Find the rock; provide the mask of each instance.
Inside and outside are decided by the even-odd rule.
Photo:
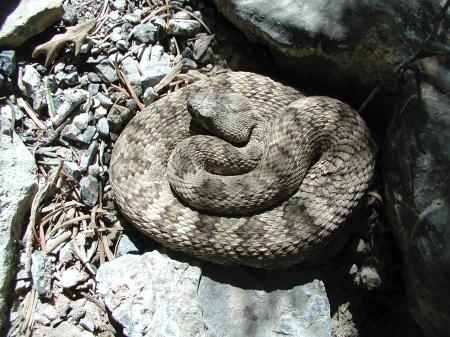
[[[416,65],[419,73],[406,72],[405,82],[397,96],[397,102],[391,106],[404,107],[401,113],[397,111],[389,127],[385,140],[383,168],[386,214],[393,227],[393,232],[399,245],[403,263],[402,268],[413,314],[427,336],[441,337],[447,336],[450,329],[450,235],[449,227],[450,219],[450,194],[448,188],[448,178],[450,163],[450,133],[448,132],[450,124],[450,101],[446,93],[450,92],[450,56],[425,58]]]
[[[126,1],[124,0],[114,0],[112,4],[113,8],[122,12],[125,12],[126,10]]]
[[[78,326],[74,325],[75,324],[64,321],[58,325],[50,327],[38,327],[35,332],[37,335],[49,337],[62,337],[60,336],[69,337],[95,337],[95,335],[90,332],[85,330],[81,330]]]
[[[214,38],[214,35],[210,35],[208,36],[204,36],[196,40],[194,44],[193,56],[196,61],[199,61],[203,63],[208,63],[209,60],[210,62],[211,56],[208,57],[208,54],[212,54],[212,49],[211,51],[210,45]]]
[[[36,290],[39,296],[45,299],[49,300],[52,298],[51,271],[51,261],[41,251],[35,250],[32,255],[32,260],[31,271],[33,282],[33,286]]]
[[[106,116],[108,112],[108,111],[105,107],[101,106],[98,106],[96,109],[95,107],[94,118],[98,120]]]
[[[198,21],[194,20],[169,19],[168,24],[167,23],[166,31],[168,34],[180,36],[194,36],[201,31],[202,26],[201,25]]]
[[[56,97],[57,99],[62,100],[62,103],[57,107],[56,114],[53,124],[57,126],[61,125],[71,113],[73,111],[86,101],[88,93],[84,90],[80,89],[66,89],[63,94]]]
[[[156,65],[164,65],[169,66],[170,62],[170,55],[165,52],[163,47],[159,45],[154,46],[145,48],[142,53],[140,59],[139,65],[143,72],[151,68]]]
[[[141,77],[141,82],[143,87],[145,88],[152,87],[159,83],[161,79],[165,77],[170,71],[170,67],[165,65],[156,65],[148,69],[146,69],[143,73]]]
[[[109,124],[112,128],[116,130],[120,128],[125,121],[129,119],[130,115],[130,110],[125,107],[118,105],[114,105],[111,109],[107,117],[107,120]]]
[[[59,282],[63,288],[68,288],[68,289],[72,288],[81,283],[84,282],[89,279],[89,274],[83,271],[78,270],[76,267],[70,267],[63,272],[59,281]],[[85,176],[82,180],[86,178]],[[82,184],[80,181],[80,185]],[[80,193],[83,194],[83,192]]]
[[[11,135],[12,134],[14,129],[13,120],[13,112],[10,106],[6,105],[0,109],[0,126],[1,134],[7,135]]]
[[[84,142],[81,132],[76,126],[72,124],[69,124],[65,126],[61,132],[61,136],[67,139],[68,139],[79,142]]]
[[[97,131],[99,132],[100,136],[107,138],[109,135],[109,126],[107,118],[103,117],[104,118],[100,118],[97,123]]]
[[[157,41],[158,37],[158,27],[150,23],[147,23],[138,25],[134,28],[133,37],[140,43],[145,43],[145,44],[158,42]]]
[[[47,326],[50,325],[51,321],[46,317],[43,315],[39,313],[35,313],[34,316],[34,320],[39,324]]]
[[[443,1],[433,0],[426,3],[417,0],[398,2],[387,0],[359,1],[349,0],[285,0],[281,1],[253,0],[214,0],[217,9],[247,36],[253,41],[269,46],[274,54],[276,64],[295,80],[310,80],[321,83],[355,99],[364,100],[371,91],[385,78],[389,76],[396,65],[412,56],[431,33],[436,23],[436,16],[442,11]],[[450,52],[450,35],[448,30],[436,39],[426,53],[444,54]],[[448,12],[444,25],[448,27],[449,21]]]
[[[64,15],[62,16],[62,20],[67,24],[70,26],[76,24],[78,20],[77,15],[77,10],[73,6],[66,4],[63,6],[64,10]]]
[[[64,83],[65,77],[66,79],[66,75],[65,73],[61,71],[62,72],[57,72],[54,78],[55,78],[56,84],[58,85],[62,85],[60,84]]]
[[[11,14],[9,14],[1,26],[0,33],[0,46],[7,45],[14,47],[20,46],[20,45],[31,37],[40,33],[63,16],[64,12],[61,0],[44,0],[40,1],[28,0],[21,0],[18,5]]]
[[[11,122],[6,116],[1,115],[0,125],[2,129],[0,136],[0,232],[2,233],[0,237],[0,327],[3,326],[6,312],[8,307],[6,302],[11,294],[11,282],[14,277],[15,270],[17,263],[15,258],[16,254],[17,242],[21,237],[24,222],[24,218],[27,214],[37,186],[36,172],[37,168],[35,162],[34,156],[30,153],[13,129],[5,130],[5,124],[12,126]]]
[[[136,246],[129,238],[127,235],[123,234],[120,238],[120,240],[117,248],[117,252],[116,256],[119,257],[128,254],[139,253],[139,249]]]
[[[93,321],[88,318],[84,317],[86,318],[81,319],[79,323],[82,327],[88,331],[93,332],[95,331],[95,325]]]
[[[54,306],[51,305],[47,303],[43,303],[39,308],[39,311],[40,313],[51,321],[53,321],[57,319],[58,318],[58,314]]]
[[[192,17],[189,14],[183,11],[178,11],[180,12],[176,12],[172,17],[174,19],[188,20]]]
[[[98,84],[89,84],[87,89],[90,94],[94,96],[95,95],[99,92],[100,88],[100,85]]]
[[[101,105],[108,108],[113,106],[113,102],[110,98],[106,96],[102,93],[98,93],[97,96]]]
[[[166,26],[166,22],[162,17],[158,16],[156,16],[153,20],[153,24],[159,27],[160,29],[165,30]]]
[[[16,60],[15,51],[13,50],[4,50],[0,52],[0,72],[4,74],[9,77],[10,77],[15,73],[16,67]]]
[[[81,197],[84,203],[89,206],[95,206],[98,200],[99,190],[100,186],[96,178],[92,176],[84,176],[80,181],[80,191]]]
[[[198,68],[196,62],[190,59],[183,59],[183,67],[182,69],[183,71],[194,70]]]
[[[359,273],[358,283],[360,283],[365,286],[366,289],[370,291],[376,289],[380,286],[382,282],[380,277],[377,271],[374,267],[368,266],[364,266]]]
[[[84,131],[87,127],[90,119],[89,114],[90,113],[81,113],[73,118],[73,125],[79,129],[80,131]]]
[[[132,14],[127,14],[123,16],[124,20],[128,22],[129,23],[134,24],[138,24],[140,21],[140,17],[137,16]]]
[[[110,65],[108,61],[101,61],[101,63],[97,64],[95,68],[98,74],[102,80],[111,83],[117,81],[118,79],[116,72],[112,66]]]
[[[198,283],[202,271],[197,267],[191,267],[187,264],[171,260],[155,251],[140,256],[126,255],[104,264],[99,269],[96,275],[98,290],[115,320],[123,326],[125,335],[130,337],[145,336],[196,336],[200,337],[213,336],[202,321],[200,308],[194,300],[196,296]]]
[[[154,102],[155,99],[157,95],[153,87],[148,87],[145,91],[143,95],[143,99],[145,106],[147,106]]]
[[[75,72],[72,72],[66,75],[64,79],[64,83],[72,87],[72,86],[76,86],[78,83],[78,74],[75,70]]]
[[[89,144],[92,140],[93,139],[98,137],[97,130],[95,126],[89,125],[83,133],[82,138],[84,142]]]
[[[141,84],[140,76],[141,77],[138,67],[138,63],[132,57],[128,57],[122,60],[122,68],[125,74],[127,75],[130,82],[133,87],[142,85]]]
[[[88,78],[89,82],[94,83],[101,83],[101,79],[100,78],[97,74],[93,72],[89,72],[88,74]]]
[[[120,51],[125,52],[128,50],[128,44],[126,40],[119,40],[116,42],[116,46]]]
[[[262,336],[273,337],[283,335],[301,336],[305,337],[330,336],[331,328],[329,303],[322,282],[314,278],[311,273],[292,268],[268,278],[267,284],[264,286],[243,268],[227,268],[207,265],[203,271],[198,267],[174,260],[156,251],[152,251],[141,256],[125,255],[104,264],[99,269],[96,276],[98,289],[114,319],[124,327],[124,334],[131,337],[144,336],[199,336],[221,337]]]
[[[136,101],[133,99],[127,99],[125,103],[125,107],[131,111],[129,112],[136,112],[138,106],[137,105]]]
[[[267,274],[263,284],[244,269],[236,268],[226,274],[220,267],[214,266],[209,270],[205,268],[198,290],[198,299],[205,323],[219,337],[261,336],[276,337],[281,335],[305,337],[314,336],[330,336],[331,330],[330,308],[324,285],[314,273],[299,269],[295,267]]]
[[[25,65],[24,73],[22,77],[23,90],[21,90],[24,95],[33,99],[33,108],[36,110],[40,110],[44,108],[47,104],[45,87],[41,76],[37,70],[33,66],[29,65]]]

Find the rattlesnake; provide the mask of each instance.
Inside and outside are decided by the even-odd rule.
[[[131,223],[144,233],[168,247],[220,264],[239,264],[257,267],[270,267],[284,266],[315,258],[337,237],[346,219],[368,188],[374,169],[374,149],[369,131],[364,122],[348,105],[328,97],[306,97],[298,91],[260,75],[244,72],[229,72],[201,80],[167,95],[137,114],[129,123],[115,144],[111,158],[110,179],[113,195],[122,212]],[[248,143],[235,146],[223,145],[224,141],[207,133],[214,132],[233,143]],[[215,123],[217,118],[225,122],[224,130],[218,132]],[[195,122],[191,116],[201,115],[205,118]],[[245,132],[240,129],[240,124],[249,124]],[[229,154],[237,154],[237,159],[226,159]],[[225,117],[218,117],[219,110],[225,110]],[[201,127],[210,124],[211,131],[206,131]],[[232,135],[236,128],[244,135]],[[259,140],[263,140],[264,149],[259,148]],[[270,131],[266,137],[261,130]],[[244,166],[239,174],[237,166]],[[200,162],[193,160],[198,154]],[[244,155],[251,157],[246,162]],[[232,168],[223,167],[224,163]]]

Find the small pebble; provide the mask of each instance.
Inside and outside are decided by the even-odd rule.
[[[14,50],[4,50],[0,52],[0,68],[1,72],[10,77],[15,73],[16,67],[16,55]]]
[[[78,129],[75,125],[71,124],[69,124],[65,126],[61,132],[61,136],[67,139],[73,140],[75,141],[82,142],[84,141],[82,137],[80,129]]]
[[[124,20],[132,24],[138,24],[140,22],[140,18],[134,15],[130,14],[127,14],[123,16]]]
[[[157,65],[145,70],[141,77],[141,82],[144,88],[152,87],[159,83],[161,79],[167,75],[170,71],[170,67],[165,65]]]
[[[73,162],[69,161],[64,161],[63,166],[63,172],[72,180],[78,180],[81,176],[81,171],[79,165]]]
[[[42,325],[46,326],[50,325],[51,321],[46,317],[43,315],[39,313],[34,313],[33,317],[35,321],[36,322]]]
[[[108,108],[113,106],[113,102],[110,98],[106,96],[102,93],[98,93],[97,96],[98,99],[101,105]]]
[[[93,332],[95,331],[95,325],[93,321],[85,317],[81,319],[79,323],[82,327],[88,331]]]
[[[63,6],[64,10],[64,15],[62,16],[62,20],[70,26],[76,24],[78,19],[77,16],[77,10],[72,6],[66,4]]]
[[[364,266],[361,270],[359,274],[361,283],[366,286],[366,287],[369,291],[377,288],[380,287],[382,281],[377,271],[374,267],[368,266]]]
[[[116,0],[112,2],[112,7],[117,10],[123,12],[127,11],[126,10],[126,1],[124,0]]]
[[[58,311],[58,316],[62,318],[68,317],[67,316],[67,315],[71,310],[71,306],[69,304],[65,304],[61,306]]]
[[[133,242],[129,239],[127,235],[123,234],[120,238],[120,240],[117,249],[117,257],[127,254],[139,253],[138,249]]]
[[[153,24],[159,27],[164,30],[165,30],[166,26],[166,22],[162,17],[158,16],[156,16],[153,20]]]
[[[158,27],[150,23],[144,23],[146,24],[141,24],[135,27],[134,30],[133,35],[136,40],[140,43],[154,43],[157,41],[158,35]]]
[[[81,113],[73,118],[73,123],[80,131],[84,131],[87,127],[89,122],[90,116],[89,118],[89,113]]]
[[[100,78],[97,74],[93,72],[89,72],[88,74],[88,78],[89,82],[94,83],[101,83],[101,79]]]
[[[117,11],[111,11],[109,15],[110,19],[113,21],[118,21],[120,19],[120,15],[119,11],[115,10]]]
[[[58,318],[58,314],[56,310],[52,305],[45,303],[41,306],[40,311],[44,316],[45,316],[51,321],[52,321]]]
[[[89,84],[88,87],[88,91],[91,95],[95,95],[99,92],[100,88],[100,84],[94,83],[96,84]]]
[[[126,108],[130,110],[131,112],[135,112],[137,110],[137,106],[138,107],[136,102],[132,99],[128,99],[125,103]]]
[[[107,110],[104,106],[100,106],[96,108],[95,109],[94,114],[94,118],[98,120],[106,116],[107,114]]]
[[[127,51],[128,47],[128,45],[126,41],[124,40],[119,40],[116,42],[116,46],[119,50],[123,52]]]
[[[83,271],[80,271],[74,267],[70,267],[63,272],[59,281],[60,285],[64,288],[71,288],[85,281],[89,278],[89,274]]]
[[[154,87],[150,87],[146,89],[143,95],[144,105],[147,106],[151,104],[155,99],[157,95],[156,94],[153,88]]]
[[[125,107],[118,105],[114,105],[111,109],[107,117],[107,119],[109,123],[109,125],[115,129],[119,129],[125,121],[129,118],[130,114],[130,110]]]
[[[107,82],[111,83],[117,81],[118,79],[116,72],[112,66],[107,61],[96,65],[95,67],[100,78]]]
[[[185,58],[183,62],[183,66],[182,69],[183,71],[194,70],[198,68],[196,62],[190,59]]]
[[[82,172],[86,172],[88,168],[97,153],[98,145],[96,141],[92,143],[91,143],[88,149],[85,151],[80,160],[80,168]]]
[[[81,197],[84,203],[89,206],[93,206],[97,203],[98,199],[99,191],[99,186],[100,186],[96,178],[92,176],[84,176],[80,181],[80,191]]]
[[[109,135],[109,126],[107,118],[103,117],[104,118],[100,118],[97,123],[97,129],[100,135],[101,136],[107,138]]]
[[[64,79],[64,83],[65,83],[69,86],[74,86],[78,84],[78,73],[76,72],[72,72],[68,74],[67,74]]]
[[[39,296],[48,300],[52,298],[51,285],[51,262],[40,250],[35,250],[31,257],[32,260],[31,271],[33,282],[33,286],[36,290]]]
[[[82,137],[84,142],[86,143],[90,143],[95,137],[97,133],[97,130],[95,126],[89,125],[83,133]]]
[[[168,34],[180,36],[194,36],[201,31],[201,25],[198,21],[194,20],[186,20],[174,19],[170,19],[167,24],[166,31]]]

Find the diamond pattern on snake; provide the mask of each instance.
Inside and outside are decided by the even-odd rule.
[[[219,264],[236,264],[262,268],[282,267],[314,259],[323,254],[344,229],[346,220],[365,194],[373,175],[375,159],[374,147],[368,128],[360,116],[346,104],[333,98],[321,96],[307,97],[297,90],[257,74],[245,72],[228,72],[198,81],[160,99],[136,115],[128,124],[115,144],[111,159],[110,178],[114,198],[124,216],[141,232],[168,247]]]

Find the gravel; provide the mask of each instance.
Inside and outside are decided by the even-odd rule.
[[[80,189],[81,197],[84,203],[88,206],[93,206],[97,203],[99,194],[99,188],[100,186],[97,179],[95,177],[91,176],[84,176],[80,181]]]

